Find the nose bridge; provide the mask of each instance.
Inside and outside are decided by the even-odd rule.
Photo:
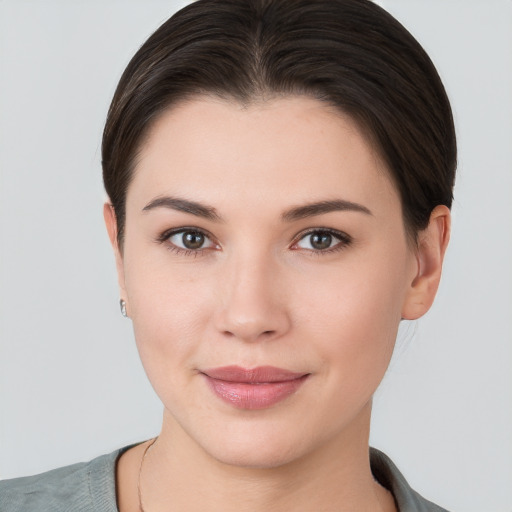
[[[219,291],[222,295],[219,302],[219,309],[217,323],[217,328],[225,334],[246,341],[254,341],[276,337],[284,333],[289,326],[289,320],[285,302],[279,287],[279,265],[271,255],[262,251],[253,251],[247,250],[229,258],[229,263],[226,267],[226,273]]]

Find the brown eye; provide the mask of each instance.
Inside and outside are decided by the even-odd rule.
[[[351,237],[341,232],[318,229],[305,234],[299,240],[295,245],[295,248],[318,252],[328,252],[335,249],[341,249],[351,244]]]
[[[200,231],[187,229],[189,230],[176,231],[169,235],[165,236],[165,240],[169,242],[177,249],[192,251],[201,251],[205,249],[215,248],[215,245],[211,239],[204,233]]]
[[[328,249],[331,245],[333,237],[330,233],[317,232],[309,235],[310,239],[310,244],[313,249],[317,250],[321,250]]]
[[[185,248],[194,250],[195,249],[199,249],[203,246],[205,239],[204,235],[202,233],[192,232],[186,232],[181,235],[182,237],[182,243]]]

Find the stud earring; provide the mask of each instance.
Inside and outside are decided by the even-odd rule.
[[[121,313],[125,319],[128,315],[127,314],[126,306],[126,302],[122,299],[120,299],[120,303],[119,301]]]

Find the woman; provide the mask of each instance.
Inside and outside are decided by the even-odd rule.
[[[368,447],[372,397],[389,363],[400,320],[420,318],[430,307],[437,289],[450,230],[450,210],[456,160],[455,136],[449,103],[435,68],[418,43],[387,13],[367,0],[199,0],[176,14],[151,36],[127,66],[112,102],[103,137],[103,177],[110,202],[103,207],[106,225],[116,256],[122,314],[131,318],[143,366],[165,409],[162,430],[157,438],[91,461],[34,477],[1,483],[1,510],[117,510],[121,511],[196,510],[442,510],[414,492],[387,456]]]

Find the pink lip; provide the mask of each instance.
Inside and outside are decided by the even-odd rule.
[[[261,409],[269,407],[283,400],[298,390],[298,389],[310,374],[298,373],[269,366],[264,366],[251,369],[246,369],[236,366],[229,366],[209,369],[202,371],[212,391],[223,400],[240,409]]]

